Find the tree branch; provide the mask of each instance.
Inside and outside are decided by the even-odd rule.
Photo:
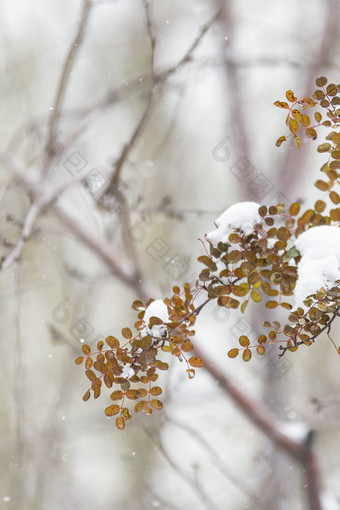
[[[48,132],[46,146],[46,152],[48,156],[47,166],[45,163],[44,173],[46,172],[49,159],[55,154],[55,137],[61,114],[62,106],[66,91],[69,82],[71,70],[84,38],[84,36],[91,8],[91,4],[90,0],[83,0],[83,6],[79,25],[75,36],[71,44],[64,63],[56,91],[56,95],[53,106],[48,125]]]
[[[69,213],[64,205],[55,202],[50,204],[56,213],[60,221],[92,250],[109,267],[113,274],[119,278],[124,283],[133,289],[139,296],[144,298],[149,295],[139,278],[136,278],[136,272],[123,266],[114,255],[112,245],[103,239],[93,234],[80,222]],[[29,176],[28,169],[16,158],[11,155],[0,150],[0,163],[11,171],[11,172],[25,187],[28,190],[34,194],[37,200],[44,198],[44,200],[50,200],[51,194],[47,188],[40,182],[33,180]],[[36,214],[34,211],[33,217],[36,218]]]
[[[238,405],[250,421],[260,430],[277,446],[292,458],[301,463],[304,468],[307,488],[306,488],[309,504],[309,510],[322,510],[320,495],[320,485],[321,485],[317,459],[312,447],[313,432],[309,431],[305,438],[300,441],[294,439],[280,429],[279,424],[277,419],[263,403],[254,399],[249,397],[231,382],[221,369],[217,367],[216,363],[209,359],[206,353],[195,347],[195,354],[203,360],[205,370],[219,383],[219,387]]]

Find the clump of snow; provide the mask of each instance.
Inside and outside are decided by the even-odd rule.
[[[337,499],[334,494],[333,494],[329,492],[323,492],[325,493],[321,493],[321,497],[322,507],[325,510],[339,510],[339,504],[340,500]]]
[[[305,423],[301,422],[284,422],[279,425],[279,430],[284,434],[288,436],[292,439],[296,441],[303,442],[307,439],[307,437],[310,431],[310,427],[308,427]]]
[[[340,279],[340,228],[333,226],[318,226],[312,228],[300,235],[296,243],[296,247],[299,251],[302,257],[298,265],[298,278],[295,289],[295,301],[296,307],[300,306],[303,307],[303,302],[308,296],[317,292],[323,287],[327,290],[333,287],[336,281]]]
[[[254,202],[239,202],[230,207],[216,219],[215,223],[218,229],[205,235],[206,239],[216,247],[220,242],[227,243],[229,235],[237,228],[241,229],[245,235],[251,234],[256,224],[261,224],[261,218],[258,211],[260,205]]]
[[[149,322],[151,317],[156,317],[160,319],[165,323],[169,322],[169,316],[167,307],[162,300],[154,300],[148,307],[145,312],[144,319],[145,327],[143,333],[151,336],[156,339],[164,338],[167,329],[164,324],[160,325],[153,325],[150,329]]]
[[[136,373],[130,365],[124,365],[123,370],[121,374],[121,377],[125,379],[127,379],[131,377]]]

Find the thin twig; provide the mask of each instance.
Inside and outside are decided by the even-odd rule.
[[[147,32],[149,37],[151,50],[150,63],[150,76],[151,82],[145,108],[141,117],[131,135],[130,138],[124,146],[119,157],[113,166],[114,168],[114,172],[108,186],[105,191],[101,200],[105,203],[105,199],[109,195],[114,195],[120,179],[122,168],[130,153],[136,140],[142,131],[151,114],[155,89],[155,85],[154,62],[156,41],[150,11],[150,5],[148,0],[142,0],[144,6],[147,28]]]
[[[0,261],[0,269],[6,270],[11,265],[20,258],[21,253],[25,245],[30,237],[36,220],[41,211],[48,205],[60,197],[63,192],[64,191],[77,182],[75,181],[71,181],[56,188],[52,193],[44,194],[37,200],[33,202],[26,215],[23,225],[21,234],[11,253]]]
[[[121,281],[133,289],[139,296],[144,298],[149,294],[144,287],[142,281],[136,277],[136,272],[132,269],[122,265],[113,253],[113,247],[105,240],[92,233],[86,226],[69,213],[65,206],[57,202],[50,203],[50,205],[56,213],[59,220],[92,250],[110,269]],[[49,193],[44,185],[40,182],[33,180],[29,175],[28,169],[19,160],[10,154],[0,151],[0,163],[11,171],[12,174],[31,192],[39,199],[43,196],[49,196]]]
[[[148,428],[144,428],[145,432],[162,454],[165,459],[172,468],[180,477],[184,481],[192,488],[194,493],[196,497],[200,496],[200,501],[205,504],[206,508],[210,510],[218,510],[215,504],[211,500],[206,493],[202,486],[173,460],[166,449],[161,439],[159,433],[156,440],[155,433]]]
[[[213,465],[231,482],[244,494],[251,500],[254,509],[260,509],[257,496],[253,492],[246,482],[234,476],[232,472],[226,468],[222,461],[218,455],[211,446],[205,438],[199,431],[192,427],[176,420],[167,413],[165,418],[179,428],[187,432],[190,436],[194,438],[201,447],[205,450]]]
[[[319,471],[317,466],[318,462],[314,451],[312,442],[313,436],[312,431],[309,431],[305,438],[299,441],[290,436],[280,429],[278,420],[265,405],[261,402],[251,398],[238,387],[230,381],[224,372],[203,352],[199,348],[195,347],[195,354],[199,356],[203,361],[205,370],[219,383],[219,387],[240,407],[249,420],[273,442],[278,447],[285,452],[292,458],[301,463],[304,468],[307,488],[306,488],[309,504],[309,510],[322,510],[320,495],[320,488],[321,484]]]
[[[75,36],[71,44],[64,63],[56,91],[56,95],[53,106],[48,125],[48,131],[46,147],[46,152],[49,158],[54,155],[55,151],[55,137],[62,110],[62,106],[66,91],[69,81],[72,67],[75,63],[76,57],[79,52],[81,45],[83,41],[86,28],[88,21],[91,8],[91,4],[90,0],[83,0],[83,6],[79,25]],[[45,164],[44,171],[45,173],[47,171],[48,165]]]

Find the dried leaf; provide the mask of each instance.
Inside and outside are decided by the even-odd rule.
[[[231,358],[235,358],[237,357],[239,353],[239,349],[238,348],[234,348],[230,350],[229,350],[227,354],[229,355],[227,356]]]
[[[252,354],[252,353],[250,349],[245,349],[243,352],[242,357],[245,362],[247,362],[251,360]]]
[[[286,96],[287,100],[291,102],[295,102],[297,99],[294,94],[293,91],[289,90],[286,91]]]
[[[277,139],[276,144],[277,145],[275,146],[280,147],[283,142],[286,141],[286,136],[281,136]]]
[[[325,76],[322,76],[318,78],[315,81],[315,82],[318,87],[322,87],[326,85],[328,80],[327,79]]]
[[[116,418],[116,426],[119,430],[123,430],[125,427],[125,421],[124,417],[121,416]]]
[[[85,401],[89,400],[90,396],[90,390],[87,390],[83,397],[84,402]]]
[[[109,336],[106,338],[106,342],[107,344],[111,349],[115,349],[119,348],[120,344],[117,338],[113,337],[114,336]]]
[[[135,412],[139,412],[143,410],[146,406],[147,405],[147,401],[143,400],[145,401],[141,401],[136,404],[134,408]]]
[[[249,338],[247,336],[243,335],[242,334],[239,338],[239,344],[243,347],[248,347],[250,344]]]
[[[300,210],[301,207],[299,203],[295,202],[290,206],[289,210],[289,214],[292,216],[297,216],[295,215],[299,214]]]
[[[262,345],[258,345],[260,346],[257,346],[256,350],[258,354],[262,356],[263,355],[264,355],[266,350],[264,346]]]
[[[82,350],[85,355],[90,355],[91,353],[91,349],[89,345],[87,344],[83,344],[82,346]]]
[[[308,137],[313,139],[314,141],[317,137],[317,133],[314,128],[307,128],[305,132],[306,136],[308,136]]]
[[[105,415],[109,417],[113,416],[119,413],[121,409],[119,405],[114,404],[109,406],[105,409]]]
[[[294,138],[294,142],[297,149],[300,149],[302,146],[302,142],[301,138],[297,135],[295,135]]]
[[[123,328],[122,331],[122,335],[125,339],[130,340],[132,337],[132,333],[130,329],[128,328]]]
[[[156,399],[152,399],[150,400],[150,404],[154,409],[158,410],[162,410],[163,408],[163,404],[160,400]]]
[[[157,396],[161,394],[162,392],[162,388],[158,387],[160,386],[155,386],[150,389],[150,394],[154,396]]]
[[[292,133],[296,133],[298,131],[299,125],[298,127],[298,123],[295,119],[291,118],[289,119],[289,123],[288,125],[289,129]]]
[[[283,101],[275,101],[273,104],[278,107],[281,108],[285,109],[289,109],[289,107],[288,103],[287,103]]]
[[[191,366],[195,368],[198,368],[203,366],[203,360],[200,358],[196,356],[189,358],[188,362],[190,365]]]

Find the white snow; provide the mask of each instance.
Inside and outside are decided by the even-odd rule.
[[[312,228],[300,235],[296,242],[296,247],[302,256],[301,260],[298,265],[298,280],[295,289],[295,302],[296,306],[304,307],[303,302],[308,296],[317,292],[323,287],[327,290],[334,286],[335,282],[340,279],[340,228],[335,226],[318,226]]]
[[[325,492],[321,494],[322,509],[327,510],[339,510],[339,508],[340,500],[333,494],[329,492]]]
[[[163,338],[167,328],[165,325],[153,325],[150,329],[149,322],[151,317],[156,317],[160,319],[165,323],[169,322],[169,316],[167,307],[162,300],[154,300],[148,307],[145,312],[143,321],[145,324],[145,330],[142,332],[149,335],[156,339]]]
[[[305,423],[301,422],[284,422],[279,425],[279,430],[284,434],[288,436],[292,439],[296,441],[302,442],[305,441],[310,430],[310,426],[309,428]]]
[[[122,378],[127,379],[131,377],[135,374],[135,372],[131,366],[126,364],[125,366],[124,364],[123,370],[121,376]]]
[[[261,218],[258,212],[260,205],[254,202],[239,202],[230,207],[216,219],[215,223],[218,229],[205,235],[206,239],[215,246],[217,246],[219,242],[227,243],[229,235],[236,229],[239,228],[247,235],[251,234],[255,225],[261,223]]]

